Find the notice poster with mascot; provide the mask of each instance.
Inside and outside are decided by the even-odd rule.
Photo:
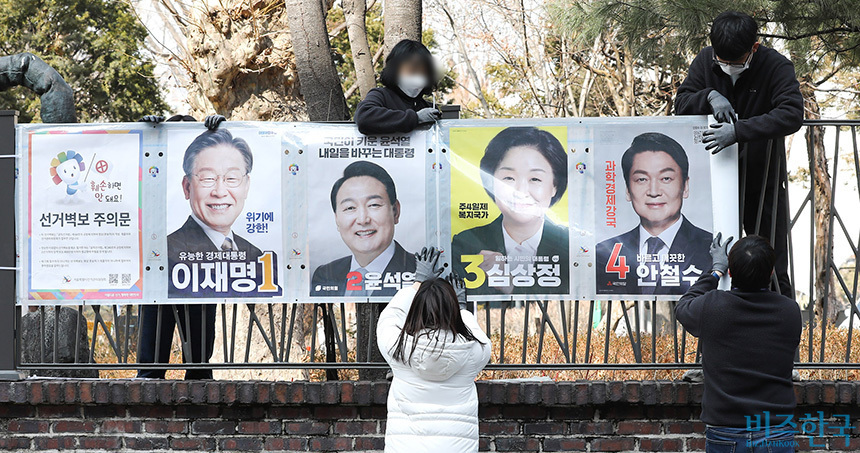
[[[69,133],[58,131],[35,132],[28,134],[29,225],[28,230],[29,263],[28,300],[66,300],[141,299],[142,293],[140,186],[141,182],[141,131],[88,130],[84,133]]]

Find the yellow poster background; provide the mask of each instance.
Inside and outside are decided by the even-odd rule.
[[[451,175],[451,228],[452,236],[465,230],[489,224],[500,215],[500,211],[484,189],[480,175],[480,161],[484,154],[486,147],[492,138],[507,127],[462,127],[450,129],[449,135]],[[487,219],[461,219],[458,215],[458,207],[460,203],[487,203],[489,207],[489,215]],[[568,227],[568,190],[562,197],[547,213],[548,217],[557,224]],[[548,132],[557,138],[565,149],[568,150],[567,127],[561,126],[539,127],[537,128]]]

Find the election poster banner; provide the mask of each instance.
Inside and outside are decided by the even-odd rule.
[[[416,267],[415,253],[426,245],[426,228],[428,205],[426,193],[426,132],[418,131],[408,134],[364,136],[353,127],[316,128],[311,136],[302,138],[308,150],[307,163],[308,248],[310,279],[307,292],[311,298],[329,297],[370,299],[377,297],[388,299],[403,287],[412,284]]]
[[[451,253],[452,266],[466,281],[470,294],[505,297],[511,295],[564,295],[569,293],[570,280],[569,259],[568,159],[567,151],[568,128],[564,126],[518,126],[505,127],[453,127],[449,129]]]
[[[65,300],[138,299],[142,297],[141,217],[139,197],[141,181],[141,131],[90,129],[81,134],[64,130],[28,132],[27,143],[28,206],[29,212],[27,238],[27,299],[32,300]]]
[[[240,122],[212,131],[193,123],[135,124],[19,125],[15,128],[18,160],[16,239],[20,256],[19,303],[86,304],[91,300],[123,300],[137,303],[386,302],[400,289],[415,282],[415,253],[430,244],[443,250],[441,261],[464,278],[473,301],[548,300],[675,300],[712,267],[709,246],[714,232],[737,236],[738,217],[736,148],[711,156],[700,141],[709,121],[704,117],[673,117],[442,121],[411,133],[365,136],[352,124]],[[713,185],[720,186],[720,203],[714,203]]]
[[[263,127],[219,128],[214,131],[186,128],[167,130],[166,223],[168,266],[166,275],[167,293],[169,299],[201,299],[260,298],[267,299],[283,296],[283,219],[280,146],[280,135],[276,130]]]
[[[635,297],[680,296],[703,274],[711,270],[710,245],[714,228],[712,208],[710,156],[701,142],[701,131],[708,126],[668,121],[657,123],[652,121],[644,124],[632,123],[623,128],[608,123],[593,126],[595,178],[595,268],[596,294]]]

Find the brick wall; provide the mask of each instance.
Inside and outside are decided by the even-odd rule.
[[[348,382],[316,383],[274,383],[264,382],[107,380],[103,381],[37,380],[17,382],[0,382],[0,450],[185,451],[382,451],[388,383]],[[698,421],[702,386],[676,381],[582,381],[550,383],[479,382],[481,449],[485,451],[580,451],[603,452],[626,451],[703,451],[703,424]],[[809,381],[795,385],[799,406],[796,413],[850,414],[854,420],[860,415],[860,383],[848,382]],[[808,438],[798,438],[802,450],[839,451],[860,450],[860,423],[855,423],[849,448],[840,437],[815,438],[812,442],[823,447],[810,447]]]

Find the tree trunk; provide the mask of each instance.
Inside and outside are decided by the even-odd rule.
[[[347,31],[356,74],[356,81],[362,98],[364,98],[370,90],[376,86],[375,74],[367,37],[365,17],[366,13],[366,0],[343,0],[343,7]]]
[[[308,117],[312,121],[332,121],[349,119],[349,114],[340,79],[332,59],[332,53],[326,26],[322,3],[318,2],[297,0],[286,0],[286,8],[301,91],[307,106]]]
[[[234,121],[307,121],[305,104],[299,93],[291,37],[288,29],[286,7],[271,7],[267,4],[242,2],[238,0],[202,0],[187,10],[183,3],[170,0],[159,0],[154,6],[165,30],[176,43],[176,49],[164,45],[164,52],[179,86],[187,90],[187,110],[175,113],[189,114],[199,119],[213,113],[219,113]],[[149,40],[157,49],[163,45],[151,36]]]
[[[634,65],[632,53],[629,47],[625,45],[619,49],[623,49],[623,56],[624,74],[623,76],[625,83],[623,88],[625,101],[627,105],[627,116],[636,116],[635,101],[635,86]]]
[[[824,130],[821,126],[809,126],[806,131],[806,137],[809,155],[811,184],[814,192],[814,254],[813,259],[814,269],[815,294],[810,296],[810,300],[814,305],[814,318],[825,322],[835,316],[832,304],[834,298],[828,297],[829,313],[823,313],[824,298],[828,284],[827,279],[829,274],[832,245],[829,240],[832,192],[830,176],[828,172],[828,161],[825,153]],[[820,107],[815,97],[815,87],[808,81],[802,81],[800,86],[804,99],[806,119],[820,119]]]
[[[404,39],[409,39],[421,42],[422,34],[422,0],[386,0],[383,5],[383,13],[384,39],[385,55],[387,56],[392,48],[399,42]]]

